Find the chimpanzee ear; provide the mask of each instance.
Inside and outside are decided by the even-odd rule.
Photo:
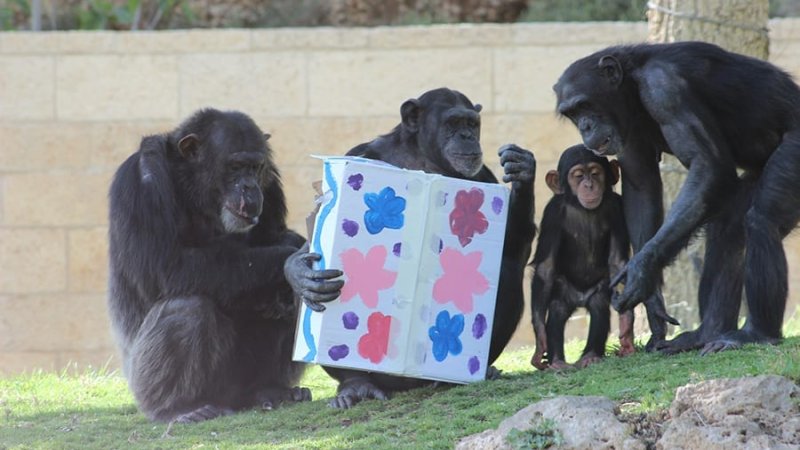
[[[610,165],[612,178],[611,183],[611,185],[615,185],[620,179],[620,166],[618,160],[611,160],[609,161]]]
[[[197,135],[193,134],[189,134],[180,139],[178,143],[178,148],[180,153],[184,158],[189,159],[193,158],[196,154],[199,147],[199,139]]]
[[[620,85],[623,77],[623,72],[620,63],[614,56],[607,55],[600,58],[598,66],[604,76],[612,86],[616,87]]]
[[[545,176],[545,180],[547,185],[554,194],[559,194],[563,193],[560,183],[559,175],[556,170],[549,170]]]
[[[420,110],[419,101],[416,99],[409,99],[401,105],[401,117],[403,126],[408,130],[415,133],[419,127],[419,114]]]
[[[481,104],[475,104],[474,106],[474,110],[479,113],[481,112],[483,107],[482,106]]]
[[[264,139],[265,141],[269,141],[270,137],[271,139],[271,134],[269,133],[264,133]]]

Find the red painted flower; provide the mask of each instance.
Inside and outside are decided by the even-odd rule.
[[[368,332],[359,339],[358,346],[358,351],[359,355],[375,364],[380,363],[387,354],[389,345],[389,340],[392,317],[378,312],[374,312],[368,318],[367,324]]]
[[[378,292],[394,286],[397,276],[397,272],[385,270],[384,266],[388,252],[384,246],[379,245],[371,248],[365,255],[355,248],[348,249],[340,254],[344,273],[346,278],[341,295],[341,301],[346,302],[359,294],[366,307],[375,308],[378,302]]]
[[[480,209],[484,201],[484,193],[481,189],[473,188],[468,191],[464,190],[458,191],[455,198],[455,206],[449,217],[451,232],[458,237],[460,244],[464,247],[469,244],[476,233],[481,234],[485,233],[488,228],[488,221]]]

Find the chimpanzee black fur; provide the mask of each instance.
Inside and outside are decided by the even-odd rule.
[[[170,133],[145,137],[139,149],[119,167],[110,190],[110,264],[109,309],[127,380],[141,410],[154,421],[196,422],[252,406],[275,407],[283,401],[311,400],[308,389],[294,387],[302,373],[303,365],[291,361],[297,306],[293,293],[283,274],[284,260],[305,242],[303,238],[285,227],[286,206],[279,175],[265,136],[247,115],[208,109],[197,112]]]
[[[401,123],[390,133],[351,149],[347,154],[385,161],[399,167],[481,182],[498,183],[497,179],[483,163],[480,142],[480,105],[473,105],[468,98],[459,92],[445,88],[427,91],[417,99],[409,99],[401,105]],[[521,317],[524,304],[522,280],[530,253],[531,243],[535,234],[533,184],[535,173],[535,160],[532,153],[512,144],[499,148],[500,160],[505,173],[502,181],[512,183],[512,188],[489,358],[490,365],[497,358],[512,336]],[[327,367],[326,371],[340,381],[338,395],[330,404],[338,408],[348,408],[366,398],[386,398],[388,392],[402,390],[424,385],[431,381]],[[287,261],[287,277],[306,303],[317,311],[325,308],[321,303],[338,297],[340,287],[322,285],[326,281],[342,272],[323,274],[308,267],[308,262],[318,256],[312,253],[299,254]]]
[[[782,240],[800,221],[800,185],[796,180],[800,169],[800,91],[789,75],[768,62],[729,52],[705,42],[610,47],[575,62],[566,70],[554,88],[558,98],[558,112],[572,120],[581,132],[585,145],[599,154],[618,155],[623,175],[622,193],[626,219],[635,254],[617,281],[625,280],[625,289],[613,306],[624,311],[646,300],[651,307],[659,291],[661,272],[700,227],[705,226],[707,238],[705,261],[699,291],[701,326],[668,342],[663,342],[663,320],[653,331],[657,349],[670,353],[702,348],[701,354],[736,348],[746,343],[778,343],[788,294],[787,265]],[[672,153],[690,172],[662,226],[662,186],[658,164],[662,152]],[[744,285],[749,316],[742,330],[736,327]]]
[[[547,172],[546,180],[554,195],[545,208],[533,262],[535,271],[531,286],[531,308],[536,347],[530,363],[541,370],[549,367],[559,369],[568,367],[564,353],[564,330],[568,319],[578,307],[585,307],[590,315],[590,327],[586,345],[576,366],[583,367],[603,358],[610,325],[610,278],[624,268],[630,253],[630,246],[623,213],[621,196],[612,190],[619,177],[618,167],[606,158],[595,155],[583,145],[575,145],[565,150],[560,157],[558,169]],[[633,310],[620,313],[620,356],[634,353],[633,336]]]

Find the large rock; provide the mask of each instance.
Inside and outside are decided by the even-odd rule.
[[[717,450],[732,449],[800,449],[800,388],[788,379],[778,376],[758,376],[735,379],[711,380],[678,388],[675,399],[670,408],[670,420],[666,422],[664,432],[657,444],[659,450],[690,449]]]
[[[743,449],[800,450],[800,388],[787,378],[771,375],[713,380],[679,387],[669,411],[670,419],[663,423],[663,432],[655,447],[660,450],[694,449],[711,450]],[[658,434],[659,424],[654,425],[655,434],[649,437],[641,433],[634,437],[632,427],[617,418],[615,404],[607,398],[566,396],[541,401],[523,409],[504,421],[495,429],[464,438],[456,444],[456,450],[513,449],[506,439],[513,428],[522,431],[540,428],[543,420],[552,420],[550,428],[560,439],[560,445],[549,447],[561,449],[591,449],[642,450],[652,444]],[[653,415],[659,423],[661,415]]]
[[[456,449],[463,450],[512,449],[506,441],[506,437],[512,429],[529,430],[543,419],[552,419],[555,431],[563,440],[558,448],[595,450],[596,449],[616,449],[637,450],[645,448],[644,444],[630,436],[631,432],[630,428],[615,417],[615,403],[605,397],[591,397],[565,396],[538,402],[523,409],[501,423],[496,430],[487,430],[482,433],[464,438],[456,444]]]

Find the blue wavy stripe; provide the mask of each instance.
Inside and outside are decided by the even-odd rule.
[[[322,229],[326,219],[333,209],[338,199],[337,185],[331,171],[330,164],[325,161],[324,166],[325,178],[333,196],[331,200],[323,207],[315,228],[314,240],[314,252],[322,256],[318,263],[318,269],[322,270],[326,268],[326,262],[322,252],[320,240]],[[313,361],[317,354],[317,350],[315,340],[311,330],[311,317],[313,312],[310,308],[306,308],[303,320],[303,334],[306,342],[309,348],[309,353],[302,359],[307,362]]]

